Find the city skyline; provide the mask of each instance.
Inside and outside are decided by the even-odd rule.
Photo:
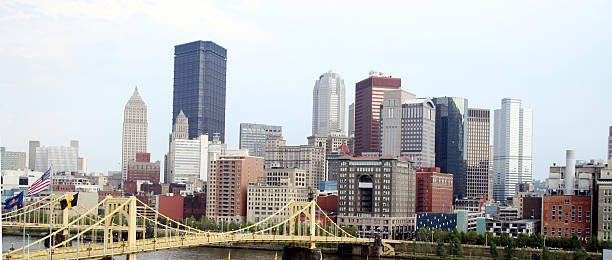
[[[81,9],[94,10],[98,4],[94,1],[82,7],[62,8],[62,3],[55,8],[45,5],[33,6],[34,11],[22,10],[10,1],[0,6],[7,14],[7,23],[1,27],[11,39],[2,45],[6,51],[17,45],[20,51],[14,53],[0,52],[4,62],[0,65],[8,76],[0,81],[0,121],[5,122],[0,127],[1,145],[11,151],[26,152],[29,140],[38,140],[49,145],[60,145],[73,138],[81,141],[80,153],[87,155],[89,169],[102,172],[120,169],[121,155],[117,152],[121,144],[122,105],[127,101],[129,90],[138,84],[149,107],[149,150],[153,161],[162,160],[167,148],[167,136],[171,129],[172,46],[196,40],[212,40],[227,48],[232,54],[228,67],[226,135],[228,146],[238,148],[239,122],[250,122],[283,126],[288,144],[303,144],[310,131],[312,79],[330,68],[342,75],[347,87],[347,105],[354,101],[354,83],[365,78],[369,69],[378,69],[403,80],[403,89],[424,97],[455,96],[468,98],[472,107],[495,109],[502,98],[511,97],[520,99],[534,111],[534,177],[541,180],[547,176],[547,169],[553,162],[562,163],[565,148],[577,149],[577,159],[605,159],[607,148],[600,143],[607,138],[610,120],[587,111],[606,111],[606,97],[612,93],[609,87],[610,76],[604,74],[610,52],[606,47],[609,43],[610,20],[605,15],[610,6],[535,6],[536,13],[523,12],[520,4],[504,10],[514,15],[507,21],[494,18],[499,7],[494,3],[483,3],[481,7],[491,13],[479,14],[492,22],[477,29],[464,29],[464,38],[444,31],[445,23],[432,24],[423,29],[432,31],[430,39],[423,39],[424,32],[412,27],[402,28],[395,18],[383,18],[378,24],[366,25],[358,31],[382,27],[382,33],[402,29],[409,35],[416,35],[413,43],[406,46],[388,42],[365,41],[344,49],[346,40],[331,45],[322,53],[306,50],[305,54],[295,53],[299,43],[292,39],[264,46],[279,39],[281,28],[298,26],[304,21],[290,20],[279,29],[274,29],[265,21],[248,26],[235,32],[226,32],[220,29],[201,30],[181,23],[162,21],[161,33],[145,31],[137,33],[142,39],[118,47],[116,42],[95,37],[91,40],[61,39],[49,36],[43,31],[35,30],[27,38],[16,29],[7,28],[23,20],[28,27],[48,22],[51,33],[62,33],[65,21],[79,20],[94,33],[106,32],[114,25],[107,21],[109,14],[103,13],[87,18],[74,14]],[[212,6],[224,14],[247,14],[242,20],[226,15],[221,17],[222,28],[235,28],[247,23],[255,11]],[[561,17],[587,11],[590,16],[558,31],[544,29],[561,23]],[[317,33],[330,35],[339,31],[328,29],[317,21],[300,39],[308,38]],[[461,27],[472,28],[481,19],[471,20],[467,17],[475,13],[459,6],[453,6],[465,12],[458,20]],[[347,54],[369,45],[386,50],[376,53],[365,53],[358,59]],[[146,48],[141,44],[175,28],[183,28]],[[37,36],[50,41],[45,51],[40,52],[30,43]],[[77,57],[90,48],[99,49],[91,61],[78,61]],[[427,13],[410,19],[430,21],[434,6],[426,4]],[[587,128],[570,123],[567,117],[588,121],[593,124]],[[344,23],[322,13],[326,21],[346,30]],[[275,112],[278,107],[296,107],[299,114]],[[119,30],[119,34],[138,27],[153,22],[143,21]],[[354,29],[340,32],[350,40],[359,34]],[[355,19],[364,13],[365,6],[357,6],[352,11]],[[152,11],[144,15],[158,22],[160,15]],[[316,60],[334,50],[341,53],[322,60]],[[441,43],[440,39],[458,39],[451,44]],[[571,105],[559,106],[557,100],[567,100]],[[121,21],[133,21],[129,15],[123,14]],[[252,10],[266,10],[265,4],[260,4]],[[270,102],[272,96],[283,96],[282,100]],[[265,57],[276,54],[274,50],[280,55],[264,62]],[[27,102],[23,102],[32,93],[39,93]],[[270,77],[269,68],[280,69]],[[134,13],[133,9],[125,8],[127,14]],[[41,77],[27,77],[30,73]],[[75,53],[67,52],[73,46]],[[528,43],[516,39],[529,39]]]

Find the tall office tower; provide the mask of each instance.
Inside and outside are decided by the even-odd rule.
[[[207,135],[203,135],[199,138],[195,139],[176,139],[172,141],[169,155],[168,156],[168,173],[167,181],[171,183],[185,184],[188,191],[200,191],[204,187],[202,182],[206,182],[208,177],[209,161],[209,143]]]
[[[148,127],[147,118],[147,109],[146,105],[141,98],[136,87],[133,94],[125,106],[123,127],[122,144],[122,179],[127,180],[128,161],[136,161],[136,153],[146,153],[147,149],[147,131]]]
[[[221,142],[224,142],[225,132],[226,81],[226,72],[227,50],[211,41],[197,41],[175,46],[174,67],[173,119],[173,125],[181,109],[187,117],[189,122],[189,139],[197,138],[202,135],[207,135],[211,142],[215,133],[219,133]]]
[[[26,153],[24,152],[14,152],[8,151],[7,152],[6,147],[0,147],[0,169],[3,170],[23,170],[25,169]]]
[[[70,143],[70,147],[71,147],[75,148],[77,152],[77,157],[79,154],[79,141],[77,140],[71,140]]]
[[[431,168],[435,166],[435,121],[436,109],[432,99],[415,99],[413,95],[408,93],[408,98],[404,98],[400,104],[399,99],[393,99],[390,95],[395,91],[386,91],[389,95],[387,99],[383,102],[382,111],[381,129],[382,133],[381,148],[383,156],[388,155],[394,156],[407,157],[414,161],[416,168]]]
[[[494,119],[494,199],[498,201],[502,201],[515,195],[515,188],[517,183],[528,183],[532,182],[532,110],[530,109],[521,107],[521,99],[504,98],[500,109],[495,110]]]
[[[390,157],[375,158],[369,157],[353,157],[346,156],[338,158],[340,165],[340,170],[338,176],[338,224],[357,226],[360,237],[372,237],[377,233],[384,239],[406,239],[409,235],[408,226],[413,225],[416,200],[416,173],[412,163],[406,159],[401,159]]]
[[[453,174],[453,190],[455,199],[466,197],[466,185],[467,181],[466,176],[467,144],[467,126],[468,100],[464,98],[452,97],[441,97],[433,99],[436,108],[435,155],[436,167],[441,168],[441,172]]]
[[[36,165],[36,148],[39,147],[40,147],[40,141],[34,141],[30,140],[29,142],[28,163],[28,169],[33,170],[35,169]]]
[[[35,171],[45,172],[47,169],[51,168],[53,174],[59,172],[77,172],[77,149],[73,147],[53,146],[47,147],[43,146],[36,148],[36,156]]]
[[[350,139],[350,137],[354,137],[355,131],[355,103],[351,103],[349,106],[348,117],[348,131],[347,135]]]
[[[489,189],[489,170],[490,130],[490,110],[486,109],[468,108],[467,154],[466,177],[467,182],[466,189],[466,196],[469,198],[481,198],[488,197]]]
[[[354,155],[360,155],[364,152],[380,152],[380,107],[384,98],[384,92],[388,90],[398,90],[401,86],[401,78],[379,77],[372,76],[357,83],[356,82],[355,105],[355,132]]]
[[[265,157],[265,153],[266,143],[267,138],[271,136],[282,136],[282,127],[280,126],[267,125],[263,124],[241,123],[240,126],[239,149],[248,149],[250,156]]]
[[[488,184],[489,182],[488,200],[493,202],[494,186],[494,177],[493,173],[494,165],[494,146],[490,144],[489,149],[489,167],[488,171],[489,177]]]
[[[611,165],[612,165],[612,132],[612,126],[610,126],[609,129],[608,146],[608,164]]]
[[[174,122],[173,127],[173,129],[170,138],[171,143],[173,140],[180,139],[189,139],[188,133],[189,134],[188,130],[189,128],[188,119],[185,115],[181,109]]]
[[[312,127],[312,135],[328,135],[331,133],[337,132],[344,133],[345,129],[345,89],[344,80],[336,73],[327,72],[327,73],[322,74],[316,82],[313,91],[313,104]]]

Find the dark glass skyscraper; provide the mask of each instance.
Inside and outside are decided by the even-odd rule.
[[[433,98],[436,108],[435,143],[435,157],[436,167],[441,168],[441,172],[453,174],[453,194],[454,198],[463,198],[466,196],[467,180],[466,166],[467,156],[467,132],[468,102],[466,98],[446,97]]]
[[[175,46],[174,69],[173,118],[172,122],[174,123],[181,109],[188,118],[189,132],[189,138],[195,138],[203,134],[208,134],[209,140],[212,140],[214,133],[220,133],[220,141],[224,142],[225,126],[226,84],[226,72],[227,50],[211,41],[198,41]]]

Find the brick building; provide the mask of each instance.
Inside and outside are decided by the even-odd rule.
[[[575,235],[582,241],[587,241],[591,236],[591,219],[592,215],[591,206],[591,196],[565,195],[549,195],[543,197],[542,226],[542,234],[546,237],[570,237]]]
[[[158,161],[151,163],[150,160],[150,153],[136,153],[136,161],[129,161],[127,168],[127,181],[136,181],[141,180],[148,181],[157,185],[160,181],[160,162]]]
[[[206,215],[206,193],[194,193],[196,194],[186,196],[184,197],[183,210],[183,217],[186,218],[193,216],[196,220],[200,220],[204,216]]]
[[[436,167],[434,168],[423,168],[416,173],[416,212],[452,213],[453,209],[453,174],[440,173],[440,168]]]
[[[158,195],[156,198],[155,205],[156,210],[162,214],[176,221],[180,221],[183,220],[183,214],[184,198],[181,196],[176,194],[173,196]]]

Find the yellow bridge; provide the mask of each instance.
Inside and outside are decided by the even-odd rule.
[[[3,254],[2,259],[50,259],[72,259],[109,258],[120,255],[127,255],[129,259],[135,259],[138,253],[234,243],[258,243],[287,242],[291,246],[297,244],[306,244],[312,249],[316,248],[316,244],[373,244],[375,239],[354,237],[332,221],[315,202],[291,202],[261,221],[250,226],[229,232],[210,232],[194,228],[173,220],[152,208],[135,197],[121,198],[106,197],[91,209],[75,208],[78,213],[73,218],[68,215],[70,209],[58,210],[59,202],[65,195],[53,196],[4,215],[2,219],[3,227],[54,229],[52,233],[21,248]],[[383,255],[394,255],[392,244],[401,243],[395,240],[382,240]],[[277,216],[288,213],[289,217],[277,223],[270,222]],[[42,249],[45,243],[50,244],[50,248]]]

